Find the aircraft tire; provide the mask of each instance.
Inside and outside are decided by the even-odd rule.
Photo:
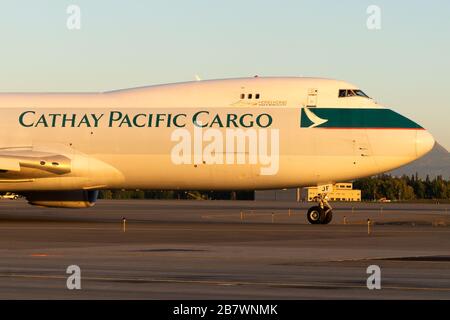
[[[324,220],[323,220],[322,224],[329,224],[332,220],[333,215],[332,211],[329,211],[326,215]]]
[[[309,207],[307,214],[307,219],[310,224],[321,224],[321,217],[323,217],[324,213],[322,208],[319,207],[321,206],[314,206],[310,208]]]

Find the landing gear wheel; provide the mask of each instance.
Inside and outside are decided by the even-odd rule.
[[[325,218],[323,222],[321,223],[324,224],[329,224],[332,220],[333,214],[331,210],[330,210],[325,214]]]
[[[307,218],[310,224],[328,224],[332,221],[332,217],[333,215],[331,209],[327,207],[323,208],[319,206],[314,206],[309,209],[307,214]]]
[[[328,198],[326,193],[320,193],[314,197],[314,201],[319,204],[310,208],[307,213],[307,218],[310,224],[329,224],[332,219],[332,209],[331,205],[327,201]]]
[[[316,206],[309,208],[309,209],[307,213],[307,218],[310,224],[320,224],[321,222],[321,218],[324,215],[323,210],[320,206]]]

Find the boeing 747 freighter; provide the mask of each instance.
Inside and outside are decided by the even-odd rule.
[[[325,196],[334,183],[377,174],[402,166],[424,155],[432,149],[434,142],[432,135],[417,123],[377,103],[359,88],[345,81],[316,78],[283,77],[275,78],[254,77],[250,78],[202,81],[152,86],[99,93],[84,93],[0,94],[0,191],[16,192],[25,196],[31,204],[50,207],[88,207],[94,205],[99,189],[239,190],[270,189],[309,186],[318,186],[322,191],[317,204],[308,210],[307,217],[312,224],[326,224],[332,220],[332,210]]]

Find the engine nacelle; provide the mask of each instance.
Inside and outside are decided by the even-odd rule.
[[[98,191],[94,190],[76,190],[72,191],[44,191],[25,193],[23,194],[31,205],[41,206],[45,207],[68,208],[84,208],[91,207],[95,204],[98,195]]]

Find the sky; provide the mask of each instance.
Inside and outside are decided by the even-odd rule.
[[[166,0],[162,1],[140,0],[0,0],[0,92],[57,92],[102,91],[147,85],[194,80],[197,74],[203,79],[214,79],[253,76],[312,76],[342,79],[357,85],[377,101],[414,120],[428,129],[443,146],[450,150],[450,13],[450,0],[411,1],[351,0],[291,0]],[[69,5],[77,5],[80,10],[80,29],[69,29],[66,24],[72,15],[66,12]],[[380,10],[379,29],[368,29],[367,22],[373,13],[366,13],[369,5],[376,5]]]

